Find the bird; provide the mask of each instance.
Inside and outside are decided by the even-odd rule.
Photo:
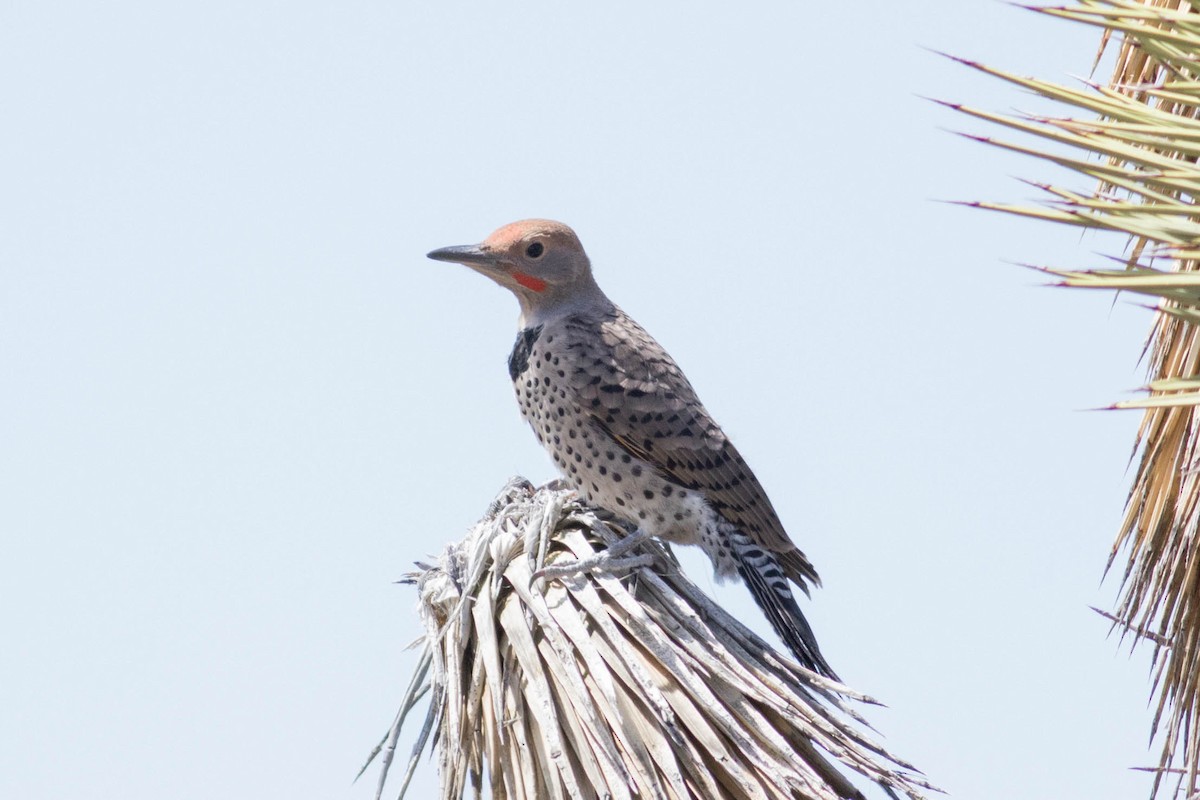
[[[821,585],[813,565],[787,534],[767,494],[740,453],[704,407],[688,379],[665,349],[601,290],[594,278],[590,261],[576,233],[563,223],[545,219],[528,219],[502,226],[479,244],[445,247],[428,252],[429,259],[465,265],[511,291],[519,302],[518,334],[507,363],[521,412],[563,476],[586,501],[606,511],[642,533],[672,543],[699,546],[711,560],[718,580],[740,576],[774,630],[803,667],[835,681],[839,680],[822,653],[791,588],[792,583],[809,596],[809,585]]]

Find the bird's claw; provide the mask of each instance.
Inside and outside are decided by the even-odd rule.
[[[605,552],[589,558],[565,561],[545,566],[533,572],[531,578],[531,583],[542,581],[576,576],[595,571],[616,572],[627,571],[650,565],[656,560],[652,554],[644,554],[626,557],[612,557]]]
[[[648,552],[630,556],[624,555],[649,539],[649,534],[639,529],[628,535],[609,547],[586,558],[570,560],[544,565],[532,573],[531,584],[548,579],[556,579],[575,576],[598,570],[609,572],[626,571],[653,564],[656,556]]]

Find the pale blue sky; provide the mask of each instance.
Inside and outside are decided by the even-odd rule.
[[[501,224],[531,215],[558,218],[577,228],[605,290],[667,345],[766,486],[790,531],[826,580],[806,609],[830,660],[847,680],[891,706],[869,714],[890,745],[959,798],[1141,798],[1149,780],[1125,768],[1149,763],[1146,656],[1126,658],[1087,605],[1111,606],[1117,583],[1098,584],[1122,505],[1136,414],[1085,413],[1141,383],[1136,361],[1150,315],[1107,297],[1051,291],[1013,261],[1087,267],[1121,243],[932,201],[942,198],[1024,199],[1031,192],[1011,177],[1045,178],[1043,166],[953,136],[943,128],[983,128],[917,96],[957,99],[997,110],[1035,105],[1029,97],[921,49],[932,47],[1048,78],[1087,73],[1096,34],[988,0],[803,4],[621,3],[40,3],[12,0],[0,8],[0,625],[0,798],[368,798],[375,775],[352,787],[353,773],[392,717],[414,659],[414,591],[392,581],[465,530],[512,473],[547,481],[553,469],[518,415],[504,367],[518,313],[512,297],[469,270],[424,259],[430,248],[477,241]],[[718,593],[761,631],[767,628],[740,588]],[[428,798],[436,779],[426,763],[411,796]],[[701,556],[685,562],[701,585],[713,586]]]

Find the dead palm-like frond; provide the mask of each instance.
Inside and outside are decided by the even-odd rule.
[[[402,796],[418,760],[432,738],[444,799],[459,798],[466,792],[520,800],[611,797],[770,799],[862,797],[834,762],[915,800],[927,785],[913,769],[864,735],[864,724],[845,699],[867,700],[781,656],[701,593],[681,573],[664,545],[647,541],[633,553],[642,564],[626,572],[593,571],[545,584],[534,576],[540,565],[592,556],[628,533],[579,501],[573,491],[534,487],[514,478],[463,541],[448,546],[436,564],[414,574],[426,630],[420,664],[394,724],[371,758],[381,754],[380,794],[405,720],[425,695],[430,701],[399,792]]]
[[[1034,10],[1099,28],[1102,50],[1113,38],[1121,41],[1114,75],[1108,85],[1065,86],[971,64],[981,70],[1088,114],[1085,118],[1026,115],[1000,115],[958,105],[961,111],[1053,143],[1051,147],[985,139],[999,146],[1042,158],[1096,181],[1099,188],[1081,191],[1041,184],[1051,200],[1035,207],[981,203],[976,205],[1052,221],[1128,234],[1132,243],[1124,269],[1050,270],[1065,286],[1121,290],[1153,297],[1156,313],[1150,338],[1148,396],[1113,405],[1145,410],[1135,447],[1139,463],[1109,565],[1123,549],[1129,553],[1115,620],[1123,632],[1154,647],[1154,689],[1158,698],[1151,731],[1162,734],[1162,749],[1153,794],[1166,774],[1178,776],[1183,797],[1200,797],[1200,499],[1200,327],[1200,165],[1200,3],[1195,0],[1086,0],[1070,6]]]

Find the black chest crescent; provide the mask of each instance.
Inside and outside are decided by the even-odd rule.
[[[514,381],[528,368],[530,356],[533,348],[542,331],[543,326],[539,326],[525,329],[519,332],[508,361],[509,377]]]

